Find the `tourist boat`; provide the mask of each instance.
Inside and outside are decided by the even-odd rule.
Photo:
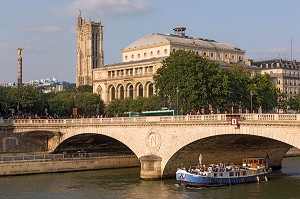
[[[237,184],[248,183],[260,181],[267,181],[272,169],[268,167],[267,158],[244,158],[242,161],[242,165],[236,165],[232,163],[224,164],[225,163],[211,164],[206,166],[202,164],[202,156],[200,153],[199,160],[199,165],[188,169],[186,169],[183,167],[177,170],[176,175],[176,179],[178,184],[187,186],[196,187],[200,187],[221,186]]]

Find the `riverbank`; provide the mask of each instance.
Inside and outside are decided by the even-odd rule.
[[[26,161],[22,162],[7,162],[0,164],[0,176],[19,175],[23,175],[44,173],[65,172],[74,171],[93,170],[102,169],[123,168],[136,167],[140,166],[140,162],[135,155],[121,155],[117,156],[109,156],[93,158],[67,159],[61,160],[29,161],[31,162]]]

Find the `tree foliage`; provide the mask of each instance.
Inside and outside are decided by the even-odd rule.
[[[88,92],[92,93],[93,91],[93,87],[89,85],[82,85],[78,87],[77,88],[77,92]]]
[[[249,72],[244,67],[236,65],[222,70],[219,65],[215,62],[205,58],[192,51],[179,50],[172,53],[168,58],[163,61],[162,67],[158,69],[154,79],[158,95],[162,98],[169,98],[174,108],[178,104],[179,108],[186,112],[211,106],[222,111],[230,110],[231,107],[234,107],[236,112],[240,108],[246,108],[250,111],[251,101],[253,100],[252,106],[256,110],[260,107],[262,107],[264,111],[269,111],[275,107],[277,102],[277,95],[276,90],[271,81],[270,76],[257,74],[252,79]]]
[[[300,94],[297,95],[291,98],[290,97],[288,101],[287,101],[289,108],[290,109],[295,111],[298,112],[300,111]]]
[[[227,77],[221,74],[221,69],[216,63],[198,55],[193,51],[178,50],[178,51],[172,53],[167,59],[163,61],[162,67],[157,70],[157,73],[154,77],[155,84],[158,91],[158,95],[162,97],[167,96],[170,98],[173,105],[178,105],[184,111],[189,111],[196,108],[196,110],[209,105],[214,105],[220,107],[222,103],[216,100],[216,96],[227,96]]]
[[[163,104],[163,99],[158,96],[152,96],[148,98],[138,97],[137,99],[133,100],[129,98],[127,98],[123,100],[118,99],[114,100],[109,104],[105,107],[105,111],[104,111],[107,116],[121,116],[126,112],[140,112],[154,110],[159,110],[163,107],[164,103]]]
[[[51,98],[50,98],[48,102],[49,104],[49,108],[50,110],[54,115],[63,117],[70,116],[72,113],[72,108],[76,107],[75,106],[74,94],[72,93],[58,93]]]
[[[44,100],[42,92],[35,88],[35,87],[29,85],[27,86],[23,86],[19,88],[15,88],[10,90],[7,94],[7,98],[9,102],[11,107],[14,108],[17,112],[17,108],[20,111],[30,113],[28,112],[40,113],[43,109],[46,103]]]
[[[252,85],[254,85],[255,93],[253,102],[256,109],[259,107],[262,107],[263,112],[267,112],[275,108],[277,104],[277,94],[276,87],[273,85],[269,74],[263,74],[265,75],[259,74],[255,74],[255,75],[252,79]]]
[[[88,116],[92,116],[102,114],[104,111],[104,104],[102,100],[100,99],[98,95],[90,92],[83,92],[81,93],[77,93],[75,99],[75,107],[78,108],[78,114]]]

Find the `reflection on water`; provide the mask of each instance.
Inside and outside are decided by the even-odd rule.
[[[0,184],[0,198],[12,199],[19,198],[25,199],[30,198],[61,198],[65,199],[84,198],[138,198],[142,199],[175,198],[245,198],[253,199],[266,198],[300,198],[300,156],[293,158],[285,158],[283,161],[283,170],[273,171],[271,181],[257,183],[211,188],[187,188],[177,185],[174,179],[151,181],[140,180],[139,175],[139,168],[101,170],[93,171],[62,173],[21,176],[1,177]]]

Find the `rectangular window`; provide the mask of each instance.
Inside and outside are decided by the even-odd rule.
[[[149,73],[153,73],[153,66],[150,66],[149,69]]]

